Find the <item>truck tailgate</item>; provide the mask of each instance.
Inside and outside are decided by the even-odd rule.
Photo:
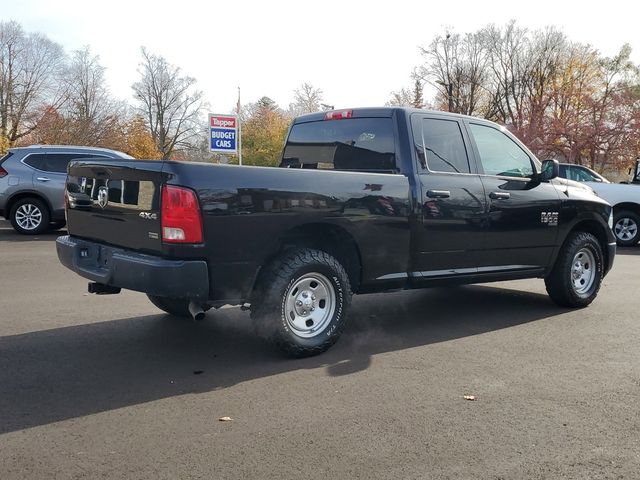
[[[163,161],[116,160],[100,161],[85,160],[71,163],[67,180],[67,219],[68,231],[72,235],[118,246],[151,252],[162,252],[160,212],[160,204]]]

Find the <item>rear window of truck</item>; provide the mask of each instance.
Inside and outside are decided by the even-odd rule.
[[[330,120],[297,124],[293,125],[285,146],[281,167],[294,168],[323,169],[380,173],[397,173],[393,124],[391,118],[354,118],[350,119]]]

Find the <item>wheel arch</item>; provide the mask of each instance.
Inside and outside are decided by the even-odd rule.
[[[261,278],[261,274],[266,266],[287,250],[298,248],[311,248],[323,251],[337,259],[343,266],[348,276],[352,291],[357,292],[361,283],[362,273],[362,263],[360,249],[354,237],[344,228],[338,225],[330,223],[319,223],[315,222],[299,225],[291,228],[282,234],[272,252],[263,261],[254,281],[253,288],[254,291]]]
[[[49,211],[50,218],[52,216],[53,212],[52,206],[46,197],[39,192],[32,190],[23,190],[15,193],[7,199],[6,206],[4,212],[5,219],[9,220],[11,210],[17,201],[26,198],[35,198],[45,203]]]
[[[631,211],[635,213],[640,216],[640,204],[631,202],[623,202],[617,204],[613,206],[613,209],[614,215],[622,211]]]
[[[563,248],[571,234],[575,232],[584,232],[592,234],[597,240],[600,245],[603,257],[603,266],[606,274],[607,265],[610,265],[609,252],[608,246],[609,242],[609,236],[607,233],[608,226],[606,226],[594,219],[584,219],[577,222],[568,232],[564,239],[559,251]]]

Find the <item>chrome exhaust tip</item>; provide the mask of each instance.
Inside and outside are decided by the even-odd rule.
[[[188,307],[188,309],[194,321],[199,321],[203,320],[205,316],[205,312],[201,306],[192,301],[190,301]]]

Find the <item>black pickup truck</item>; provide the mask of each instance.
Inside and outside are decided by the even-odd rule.
[[[88,290],[94,293],[117,293],[123,288],[145,292],[156,306],[171,314],[201,319],[207,309],[229,304],[249,306],[256,325],[292,357],[318,354],[334,344],[346,324],[351,295],[402,289],[538,277],[544,279],[550,297],[561,306],[585,307],[596,297],[603,278],[613,264],[616,242],[611,230],[612,208],[587,187],[580,188],[558,177],[558,163],[551,159],[540,164],[533,154],[503,127],[484,120],[447,113],[399,108],[375,108],[324,112],[295,118],[288,134],[280,168],[219,165],[165,161],[76,161],[68,167],[66,210],[69,235],[57,239],[57,251],[61,263],[91,281]]]

